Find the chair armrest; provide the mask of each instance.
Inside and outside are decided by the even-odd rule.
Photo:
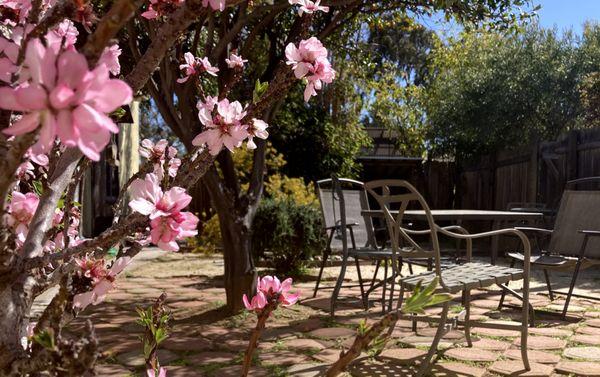
[[[548,229],[531,227],[516,227],[514,228],[525,233],[530,232],[534,232],[541,233],[546,236],[550,235],[554,232],[553,231],[552,229]]]
[[[468,231],[460,226],[456,225],[448,226],[444,227],[440,227],[436,225],[436,229],[439,231],[440,229],[449,230],[456,230],[463,233],[464,234],[468,234]],[[430,234],[431,230],[430,229],[422,230],[413,230],[406,228],[402,227],[403,230],[408,234],[423,235]]]
[[[333,225],[335,226],[331,226],[324,228],[327,230],[341,229],[339,228],[342,226],[338,225]],[[346,224],[347,229],[348,228],[352,227],[357,226],[360,224],[356,222],[354,223],[350,223]]]
[[[600,236],[600,231],[592,230],[578,230],[578,233],[585,234],[587,236]]]

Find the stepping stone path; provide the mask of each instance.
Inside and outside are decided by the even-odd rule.
[[[445,356],[462,361],[473,362],[492,362],[498,359],[500,355],[497,353],[480,349],[468,348],[453,348],[448,350],[444,354]]]
[[[470,377],[482,377],[486,373],[486,369],[481,367],[466,365],[462,363],[452,362],[444,362],[438,364],[434,366],[432,372],[434,376],[447,377],[453,376]]]
[[[314,330],[308,333],[309,336],[317,338],[329,339],[344,338],[356,335],[356,331],[348,328],[342,327],[334,327],[330,328],[323,328]]]
[[[584,326],[582,326],[576,329],[576,333],[590,335],[600,336],[600,328],[598,327]]]
[[[569,358],[585,360],[592,361],[600,361],[600,347],[571,347],[573,348],[568,348],[564,350],[563,355]]]
[[[587,345],[596,346],[600,345],[600,336],[594,335],[579,335],[579,334],[574,336],[570,339],[571,341],[572,342],[579,343]]]
[[[321,350],[327,348],[323,344],[319,342],[312,339],[291,339],[284,342],[285,346],[291,349],[304,350],[304,351],[309,350]]]
[[[490,366],[488,370],[495,373],[505,376],[534,377],[550,377],[554,369],[554,367],[538,363],[530,363],[531,369],[530,371],[525,370],[522,361],[511,360],[509,361],[497,361]]]
[[[528,358],[530,362],[535,362],[545,364],[554,364],[560,362],[560,355],[552,353],[542,351],[532,350],[528,350]],[[507,350],[504,354],[504,356],[510,359],[517,360],[522,360],[521,355],[521,349],[513,349]]]
[[[141,344],[137,337],[144,330],[135,324],[137,306],[148,307],[164,289],[167,293],[169,305],[174,316],[169,337],[159,346],[159,361],[167,368],[169,377],[218,377],[239,376],[241,356],[256,322],[255,314],[226,317],[218,313],[226,300],[222,284],[222,259],[189,254],[159,252],[160,263],[147,257],[146,250],[141,261],[132,262],[133,270],[118,279],[119,289],[109,295],[106,301],[96,306],[91,306],[65,330],[72,335],[81,332],[88,317],[94,322],[101,352],[105,352],[114,364],[97,365],[97,375],[101,377],[142,376],[144,369]],[[536,327],[529,330],[528,349],[532,370],[525,373],[521,359],[519,331],[472,328],[473,347],[467,347],[462,326],[448,333],[439,346],[438,358],[430,375],[434,377],[479,377],[520,376],[567,377],[600,376],[600,312],[593,307],[596,303],[574,298],[568,321],[561,320],[556,313],[536,312]],[[330,365],[339,358],[341,350],[351,346],[356,336],[356,324],[365,317],[370,325],[382,317],[380,302],[372,301],[369,311],[361,309],[358,290],[342,290],[339,308],[334,319],[329,316],[329,291],[323,291],[314,299],[310,298],[288,309],[282,309],[270,318],[256,352],[256,365],[251,368],[250,377],[268,377],[280,374],[293,377],[310,377],[323,376]],[[426,354],[436,331],[436,325],[418,321],[416,333],[412,332],[412,321],[399,320],[386,349],[374,358],[364,354],[349,367],[346,377],[367,377],[412,376]],[[498,290],[472,292],[472,315],[487,322],[519,324],[520,311],[509,308],[496,311],[500,296]],[[554,305],[563,310],[559,300],[551,303],[543,294],[531,293],[531,301],[538,310]],[[314,280],[307,279],[293,285],[303,292],[312,292]],[[325,284],[334,282],[335,271],[327,267]],[[357,283],[351,270],[348,275],[349,282]],[[460,297],[455,295],[453,305],[460,305]],[[438,313],[440,308],[429,308],[427,313]],[[536,282],[533,278],[532,283],[544,288],[543,282]],[[318,269],[308,270],[314,276]],[[193,264],[198,272],[190,272]],[[380,297],[380,289],[372,297]]]
[[[507,349],[511,346],[511,343],[494,339],[484,338],[475,340],[473,338],[472,343],[473,348],[485,350],[498,351],[503,351]],[[463,342],[462,346],[467,346],[467,344]]]
[[[556,371],[566,374],[571,374],[583,376],[594,377],[600,377],[600,363],[592,362],[583,362],[565,361],[561,361],[556,367]]]
[[[555,350],[562,349],[566,346],[567,342],[566,340],[554,338],[543,336],[529,336],[527,339],[527,348],[535,350]],[[517,347],[521,347],[521,338],[517,338],[514,343]]]
[[[393,362],[410,365],[415,364],[413,363],[418,362],[427,355],[427,351],[422,350],[414,348],[400,348],[398,349],[386,349],[380,354],[380,358],[386,358],[393,359]]]

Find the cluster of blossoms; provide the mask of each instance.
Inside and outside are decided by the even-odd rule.
[[[144,215],[148,215],[150,219],[150,241],[161,249],[169,251],[176,251],[180,249],[176,241],[197,235],[196,227],[199,220],[193,213],[181,211],[191,202],[191,198],[182,187],[173,187],[164,193],[160,186],[160,181],[155,173],[149,173],[143,179],[136,179],[130,187],[132,199],[129,205],[133,210]]]
[[[73,307],[82,310],[91,304],[97,305],[104,300],[108,292],[114,289],[116,285],[115,280],[117,275],[124,270],[131,261],[131,257],[122,257],[114,261],[113,266],[109,269],[106,268],[106,262],[102,259],[96,259],[88,257],[74,260],[77,265],[76,279],[74,283],[75,288],[85,292],[76,294],[73,299]]]
[[[111,133],[118,133],[118,127],[107,115],[131,101],[133,92],[124,81],[110,78],[110,73],[118,74],[120,69],[118,58],[120,51],[118,46],[107,47],[93,70],[89,69],[86,58],[75,50],[74,46],[78,33],[71,21],[66,20],[48,32],[44,39],[32,39],[27,45],[24,64],[14,85],[0,88],[0,108],[22,113],[13,124],[2,131],[9,135],[19,135],[39,130],[39,139],[32,149],[32,155],[46,154],[52,147],[57,136],[66,147],[77,147],[90,159],[99,161],[100,153],[108,143]],[[7,83],[11,83],[13,74],[19,70],[15,63],[24,35],[33,28],[29,26],[14,28],[10,40],[0,37],[0,67],[6,68],[0,78]]]
[[[248,60],[244,59],[240,56],[235,53],[235,52],[230,54],[229,58],[226,58],[225,61],[227,65],[230,69],[243,69],[246,62],[247,64]]]
[[[298,10],[299,15],[301,16],[305,13],[311,14],[318,11],[327,12],[329,11],[329,7],[320,5],[321,0],[311,1],[313,0],[289,0],[289,3],[293,5],[298,5],[300,6]]]
[[[47,168],[49,163],[49,159],[47,155],[43,154],[34,154],[30,147],[24,156],[24,162],[21,163],[17,169],[16,173],[17,183],[21,181],[26,181],[31,178],[35,177],[35,167],[33,163],[37,164],[39,167],[39,173],[44,172]]]
[[[17,248],[21,248],[29,232],[29,226],[37,209],[40,199],[37,194],[30,192],[24,194],[18,191],[13,191],[9,202],[5,219],[5,223],[12,231],[15,236],[15,240]],[[73,207],[70,212],[68,229],[66,233],[69,238],[70,243],[75,245],[79,243],[79,233],[80,213],[78,208]],[[63,249],[65,245],[64,234],[61,230],[55,234],[54,238],[46,241],[44,245],[44,251],[49,252],[53,252]],[[57,229],[62,223],[64,214],[63,211],[57,208],[52,219],[52,228]]]
[[[307,40],[302,40],[297,47],[293,43],[287,44],[285,52],[288,65],[291,65],[296,78],[301,79],[306,79],[307,83],[304,93],[304,99],[307,103],[311,97],[317,95],[316,91],[321,89],[323,83],[331,83],[335,77],[335,73],[327,57],[328,53],[326,49],[317,38],[312,37]]]
[[[38,206],[39,202],[39,196],[32,192],[24,194],[13,190],[7,212],[6,223],[12,230],[15,235],[17,247],[21,247],[26,239],[29,229],[29,225]]]
[[[268,136],[268,124],[260,119],[252,119],[249,125],[242,123],[246,115],[246,111],[238,101],[230,102],[227,98],[220,101],[215,97],[207,97],[204,102],[200,101],[196,104],[199,111],[198,116],[202,124],[206,127],[204,131],[195,137],[192,143],[197,146],[206,144],[211,154],[216,155],[219,153],[223,146],[233,152],[234,148],[239,147],[245,139],[248,139],[247,146],[250,150],[256,148],[254,141],[254,136],[265,140]]]
[[[185,2],[185,0],[150,0],[150,3],[148,7],[148,10],[142,13],[141,16],[147,19],[154,19],[171,14]],[[210,6],[213,10],[217,10],[224,11],[226,4],[226,0],[203,0],[203,7],[207,7]]]
[[[279,305],[285,307],[293,305],[298,301],[300,294],[298,293],[291,293],[290,291],[292,287],[292,279],[288,278],[281,282],[276,276],[264,276],[262,279],[258,278],[256,295],[250,300],[248,298],[244,293],[243,298],[243,302],[246,308],[251,311],[260,312],[270,303],[275,302]]]
[[[163,180],[165,168],[167,169],[167,174],[171,177],[175,177],[181,164],[181,160],[176,157],[178,152],[176,148],[168,145],[168,141],[164,139],[159,140],[156,144],[148,139],[144,139],[141,143],[139,150],[140,155],[153,163],[153,171],[157,176],[159,180]]]
[[[201,74],[201,73],[205,72],[213,76],[217,76],[218,68],[212,66],[207,57],[201,58],[194,57],[192,53],[188,52],[184,53],[185,64],[180,65],[180,69],[184,71],[185,76],[177,80],[178,83],[182,83],[187,82],[190,77]]]

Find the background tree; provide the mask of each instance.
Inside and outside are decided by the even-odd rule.
[[[521,31],[502,33],[494,31],[479,31],[465,32],[443,44],[439,43],[432,52],[429,83],[418,101],[426,116],[423,120],[428,130],[428,137],[433,155],[449,155],[464,159],[471,158],[510,146],[528,145],[531,141],[556,138],[561,132],[585,126],[580,120],[581,106],[579,85],[587,74],[598,70],[598,25],[588,25],[583,37],[579,38],[566,31],[561,37],[556,30],[547,30],[533,24]]]

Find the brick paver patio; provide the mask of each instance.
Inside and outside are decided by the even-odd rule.
[[[255,324],[255,316],[247,313],[223,319],[220,310],[226,299],[218,276],[222,270],[221,259],[202,256],[148,251],[135,261],[119,280],[119,290],[110,295],[106,302],[87,309],[68,329],[74,333],[82,328],[84,320],[90,318],[94,322],[104,358],[97,369],[98,376],[143,376],[143,363],[140,340],[141,327],[135,324],[135,306],[148,306],[164,290],[168,295],[168,303],[173,315],[172,332],[168,340],[163,343],[159,356],[162,364],[168,367],[168,376],[239,376],[239,366],[249,332]],[[597,302],[575,298],[572,304],[584,310],[572,312],[565,322],[556,314],[555,305],[563,302],[561,297],[552,304],[534,282],[532,301],[537,310],[536,327],[532,329],[529,344],[533,370],[524,374],[520,357],[518,333],[502,330],[479,329],[474,333],[474,348],[466,348],[461,331],[454,331],[442,340],[438,359],[432,376],[600,376],[600,307]],[[329,290],[322,290],[316,299],[311,298],[314,279],[309,278],[295,284],[303,293],[302,304],[276,312],[262,338],[256,363],[250,376],[321,376],[331,362],[337,359],[341,349],[351,344],[357,325],[363,318],[372,321],[381,315],[379,302],[375,302],[367,314],[360,308],[358,288],[344,289],[337,316],[333,320],[327,314]],[[412,333],[410,321],[401,321],[395,330],[392,343],[377,358],[367,353],[354,362],[347,376],[410,376],[412,367],[420,362],[433,336],[433,330],[420,323],[417,333]],[[518,320],[519,311],[511,308],[496,311],[499,295],[497,290],[474,292],[474,314],[477,318],[498,321]],[[592,275],[585,276],[580,284],[589,286],[597,284]],[[337,268],[328,268],[326,284],[331,284]],[[457,298],[452,312],[460,312],[460,302]]]

